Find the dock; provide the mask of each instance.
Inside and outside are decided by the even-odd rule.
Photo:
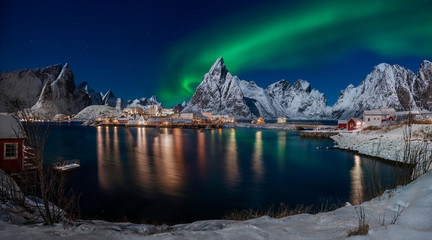
[[[78,160],[69,160],[67,161],[58,162],[51,164],[53,165],[53,169],[57,170],[61,172],[63,172],[75,170],[79,168],[80,166],[80,161]]]

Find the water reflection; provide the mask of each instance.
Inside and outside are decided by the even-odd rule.
[[[285,131],[282,131],[278,132],[278,157],[279,167],[283,167],[281,165],[285,162],[284,159],[285,159],[286,149],[286,133]]]
[[[135,177],[139,186],[142,187],[148,187],[154,184],[152,181],[151,176],[151,170],[149,162],[148,151],[148,147],[146,135],[146,129],[144,128],[138,128],[137,131],[137,135],[136,146],[134,150],[135,154],[136,164],[136,171],[137,173]],[[132,147],[133,145],[128,144]]]
[[[255,174],[257,180],[260,179],[263,172],[262,159],[262,147],[263,143],[262,138],[262,131],[257,131],[255,135],[255,139],[254,150],[252,159],[253,163],[253,170]]]
[[[113,131],[113,138],[110,137],[110,130],[107,126],[103,132],[102,127],[97,127],[97,155],[98,177],[100,187],[106,190],[111,190],[115,185],[124,183],[124,179],[122,173],[122,165],[119,158],[119,148],[118,133],[116,127]],[[113,149],[110,148],[112,139]]]
[[[197,137],[197,161],[198,165],[199,173],[201,176],[202,177],[204,177],[206,173],[205,170],[206,155],[205,153],[206,145],[205,147],[206,141],[206,134],[203,132],[198,132]],[[212,130],[212,134],[213,136],[213,132]]]
[[[225,166],[227,179],[226,180],[228,184],[228,185],[232,186],[236,183],[238,176],[239,171],[238,166],[238,159],[237,144],[236,140],[235,129],[231,128],[229,131],[229,135],[226,147],[226,157]]]
[[[356,155],[354,155],[354,167],[352,168],[350,172],[351,180],[351,189],[350,200],[352,204],[357,205],[362,203],[363,199],[363,171],[361,167],[361,161],[360,156]]]

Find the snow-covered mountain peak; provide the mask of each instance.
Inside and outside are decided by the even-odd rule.
[[[66,63],[57,78],[52,84],[56,84],[65,85],[67,89],[69,89],[72,93],[75,89],[75,86],[73,74],[72,70],[68,64]]]
[[[222,84],[225,82],[226,78],[229,73],[225,65],[222,57],[219,57],[212,66],[207,74],[205,74],[209,76],[209,78],[207,79],[212,80],[217,82],[217,84]]]
[[[311,84],[308,82],[304,80],[300,79],[298,79],[293,85],[293,86],[295,89],[304,91],[309,93],[310,91],[311,93]]]

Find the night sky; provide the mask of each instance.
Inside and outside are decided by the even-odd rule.
[[[68,62],[74,71],[76,84],[86,81],[97,91],[105,92],[110,88],[119,98],[132,99],[157,95],[164,105],[169,106],[189,100],[203,76],[219,56],[223,57],[230,72],[241,79],[252,80],[262,87],[282,79],[292,82],[300,78],[309,81],[312,86],[325,94],[329,104],[334,104],[340,91],[351,83],[358,85],[375,66],[382,62],[401,65],[416,72],[424,58],[432,61],[432,1],[393,1],[387,0],[365,1],[270,1],[187,1],[169,0],[151,1],[34,1],[0,0],[0,68],[2,72],[30,68],[41,68],[55,64]]]

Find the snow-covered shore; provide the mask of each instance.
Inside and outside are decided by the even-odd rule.
[[[331,137],[335,142],[337,148],[356,151],[369,156],[377,157],[392,161],[401,161],[402,159],[405,143],[404,138],[403,138],[405,126],[389,126],[381,130],[360,131],[350,132],[342,132],[337,135]],[[432,132],[432,125],[420,124],[414,124],[412,127],[412,144],[420,143],[423,138],[424,133],[428,133]],[[428,149],[432,150],[432,144],[429,140]]]
[[[111,223],[103,221],[89,221],[77,222],[75,226],[64,229],[61,225],[50,227],[39,225],[13,225],[0,220],[0,236],[4,239],[108,239],[151,239],[155,240],[170,239],[181,239],[274,239],[348,239],[348,232],[357,228],[358,224],[358,218],[356,212],[356,206],[346,206],[331,212],[315,214],[301,214],[278,219],[266,217],[245,221],[211,220],[195,222],[190,224],[183,224],[170,227],[133,224],[129,223]],[[385,192],[383,196],[363,203],[367,223],[370,227],[369,234],[362,236],[357,236],[353,239],[432,239],[432,172],[428,172],[413,182],[405,186]]]

